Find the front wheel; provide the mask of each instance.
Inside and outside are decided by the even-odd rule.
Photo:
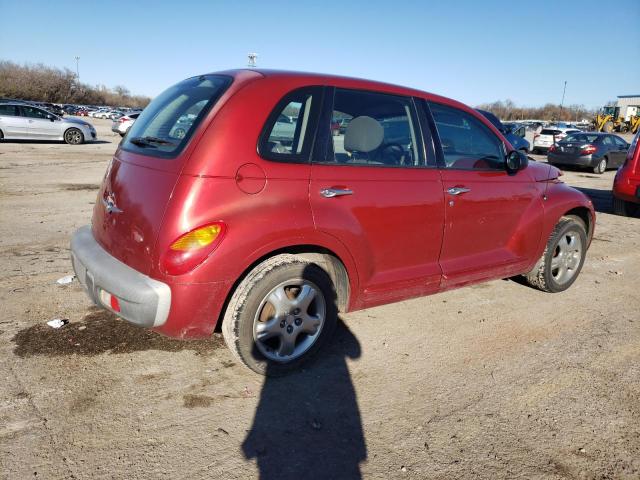
[[[82,133],[79,129],[74,128],[70,128],[64,132],[64,140],[67,144],[74,145],[78,145],[84,143],[84,137]]]
[[[600,160],[593,168],[593,172],[598,174],[602,174],[606,171],[607,165],[607,161],[606,157]]]
[[[228,347],[239,360],[256,373],[271,376],[279,376],[294,370],[314,356],[321,347],[330,339],[337,322],[336,291],[328,274],[317,265],[294,255],[284,254],[270,258],[253,269],[238,286],[229,302],[223,319],[222,332]]]
[[[543,291],[555,293],[563,291],[570,287],[577,278],[585,260],[587,245],[587,233],[585,224],[579,217],[567,216],[561,218],[549,238],[545,250],[533,269],[525,275],[525,279],[530,285]]]

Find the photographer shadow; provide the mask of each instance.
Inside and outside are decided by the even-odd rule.
[[[340,319],[335,333],[331,341],[309,368],[283,377],[266,377],[252,427],[241,446],[247,459],[256,459],[261,479],[361,479],[360,464],[367,458],[366,445],[355,390],[351,380],[346,358],[359,358],[361,354],[359,342]]]

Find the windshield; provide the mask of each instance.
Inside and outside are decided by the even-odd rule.
[[[224,92],[231,82],[231,77],[208,75],[191,78],[172,86],[157,97],[149,104],[139,116],[129,130],[122,144],[123,149],[137,153],[162,158],[175,158],[187,144],[197,126]]]

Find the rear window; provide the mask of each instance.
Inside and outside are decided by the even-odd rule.
[[[544,129],[539,133],[542,135],[558,135],[562,132],[559,130],[548,129]]]
[[[563,141],[563,143],[576,142],[576,143],[583,142],[588,143],[597,142],[599,135],[579,134],[569,134]]]
[[[212,75],[207,75],[188,79],[177,84],[166,90],[152,101],[139,116],[130,129],[122,144],[123,149],[144,155],[167,159],[174,158],[183,150],[199,124],[231,83],[231,77]]]

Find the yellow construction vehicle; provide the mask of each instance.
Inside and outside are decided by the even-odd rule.
[[[640,115],[629,116],[629,121],[625,122],[622,122],[620,126],[618,131],[622,133],[626,132],[630,132],[635,134],[640,128]]]
[[[636,106],[628,106],[624,115],[620,115],[620,107],[614,106],[605,106],[600,113],[596,114],[592,122],[594,131],[601,131],[609,133],[616,131],[621,133],[628,132],[636,133],[640,128],[640,107]]]

